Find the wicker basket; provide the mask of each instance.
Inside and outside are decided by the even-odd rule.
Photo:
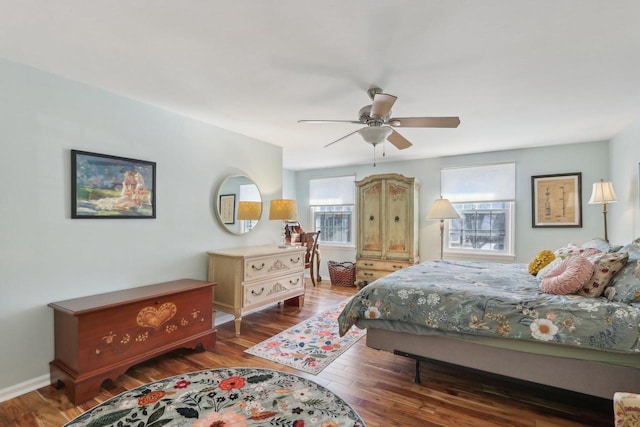
[[[355,264],[352,262],[342,262],[328,261],[328,266],[331,284],[339,286],[355,286],[356,273]]]

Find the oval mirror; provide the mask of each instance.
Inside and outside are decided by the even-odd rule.
[[[262,199],[257,185],[249,178],[243,175],[233,175],[225,179],[220,186],[217,193],[216,204],[217,202],[216,210],[218,218],[226,229],[230,232],[236,234],[243,234],[252,230],[257,224],[261,217],[262,211]]]

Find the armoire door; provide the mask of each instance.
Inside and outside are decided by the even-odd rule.
[[[386,258],[393,259],[408,259],[412,253],[413,237],[413,211],[412,207],[413,197],[413,184],[392,179],[385,180],[386,190],[386,208],[384,226],[386,239],[383,254]]]
[[[358,238],[360,243],[359,247],[360,251],[359,256],[368,257],[381,257],[383,249],[382,223],[384,202],[382,181],[378,180],[367,184],[361,187],[359,193],[359,234]]]

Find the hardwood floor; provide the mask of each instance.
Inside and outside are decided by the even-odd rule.
[[[281,370],[305,377],[325,386],[345,399],[364,419],[368,427],[387,426],[518,426],[526,427],[577,426],[613,426],[612,401],[511,381],[454,367],[423,363],[421,369],[422,385],[412,384],[415,362],[406,358],[366,347],[365,337],[316,376],[308,374],[244,353],[245,349],[329,307],[355,293],[356,289],[329,285],[329,281],[322,281],[315,287],[308,288],[303,309],[287,305],[274,306],[243,317],[241,337],[235,337],[233,321],[218,326],[218,342],[213,351],[178,350],[132,367],[125,375],[104,384],[100,394],[94,399],[77,406],[72,405],[61,390],[48,386],[0,404],[0,426],[59,426],[99,403],[124,391],[152,381],[190,371],[222,367],[261,367]]]

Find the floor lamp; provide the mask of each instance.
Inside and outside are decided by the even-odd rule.
[[[270,205],[269,220],[281,220],[282,224],[281,239],[279,247],[287,247],[285,242],[286,238],[286,225],[287,221],[293,221],[298,219],[297,206],[296,201],[291,199],[274,199],[276,200],[271,200]]]
[[[427,219],[440,219],[440,259],[443,260],[444,225],[444,219],[458,219],[461,217],[459,215],[448,199],[444,199],[441,195],[441,198],[436,200],[432,206],[427,216]]]
[[[593,186],[591,197],[588,203],[591,204],[603,204],[604,230],[604,238],[608,243],[607,222],[607,204],[610,203],[616,202],[617,198],[611,182],[605,182],[602,178],[600,182],[594,183]]]

